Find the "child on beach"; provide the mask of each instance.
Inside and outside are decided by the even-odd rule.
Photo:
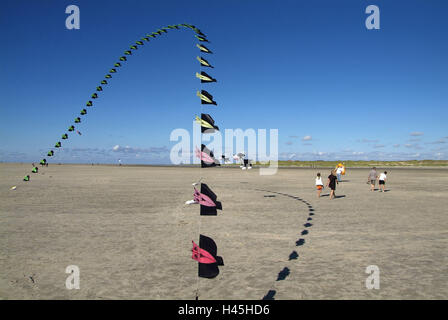
[[[315,182],[317,190],[317,197],[319,198],[322,191],[324,184],[323,186],[322,178],[320,173],[317,173],[317,178],[316,176]]]
[[[332,170],[329,176],[328,177],[327,187],[330,187],[331,190],[330,195],[330,200],[334,198],[335,196],[336,183],[337,185],[338,183],[336,175],[336,170]]]
[[[381,173],[379,177],[379,183],[380,191],[383,192],[384,192],[385,188],[385,184],[387,177],[387,171],[384,171],[384,173]]]

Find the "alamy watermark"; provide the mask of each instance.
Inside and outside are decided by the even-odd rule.
[[[370,265],[368,267],[367,265],[365,272],[370,275],[366,278],[365,282],[366,288],[370,290],[373,289],[380,289],[380,271],[377,265]]]
[[[269,137],[267,129],[247,129],[243,131],[242,129],[225,129],[224,134],[220,131],[211,130],[205,134],[201,134],[201,127],[198,125],[193,125],[193,138],[188,130],[181,128],[173,130],[170,135],[170,141],[177,142],[171,149],[170,154],[170,160],[173,165],[188,164],[197,164],[201,163],[201,159],[195,156],[194,150],[204,144],[208,149],[212,151],[217,160],[226,158],[231,162],[236,161],[231,155],[237,153],[243,154],[246,159],[252,162],[258,162],[267,166],[260,168],[260,175],[272,175],[276,173],[278,168],[278,129],[269,129]]]
[[[80,289],[80,271],[78,266],[74,265],[70,265],[66,267],[65,273],[70,274],[67,278],[65,284],[67,289],[69,290],[76,289]]]

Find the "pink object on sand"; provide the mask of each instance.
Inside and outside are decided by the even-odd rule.
[[[210,264],[216,262],[216,260],[210,253],[205,250],[200,248],[194,241],[192,241],[193,245],[192,252],[192,258],[200,263]]]

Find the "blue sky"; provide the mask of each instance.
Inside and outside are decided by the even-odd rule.
[[[119,1],[7,0],[0,4],[0,40],[3,45],[0,54],[0,161],[39,161],[72,123],[106,73],[129,46],[146,34],[169,24],[190,23],[200,28],[211,42],[208,46],[215,54],[203,56],[216,67],[206,71],[218,80],[216,84],[201,85],[215,96],[218,107],[201,107],[195,92],[202,87],[193,74],[199,71],[197,42],[190,30],[173,31],[146,44],[133,54],[106,87],[78,127],[83,136],[72,135],[56,153],[53,162],[94,162],[115,163],[120,158],[126,163],[169,163],[169,151],[175,143],[169,141],[170,132],[178,127],[192,131],[192,119],[202,111],[211,114],[221,129],[251,128],[278,129],[280,158],[306,160],[370,159],[385,160],[430,159],[448,159],[447,100],[448,70],[447,1],[348,1],[251,1]],[[67,30],[65,9],[70,3],[80,7],[80,30]],[[380,8],[380,30],[367,30],[365,8],[372,3]]]

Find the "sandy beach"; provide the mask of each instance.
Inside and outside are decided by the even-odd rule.
[[[0,171],[0,299],[195,299],[198,287],[199,299],[261,299],[269,293],[275,299],[448,299],[448,196],[448,169],[388,169],[387,193],[371,192],[366,182],[369,169],[351,169],[337,187],[335,200],[329,200],[327,187],[319,200],[316,196],[314,178],[319,170],[325,179],[330,171],[325,169],[280,169],[276,175],[260,177],[258,169],[243,171],[239,169],[221,168],[132,167],[76,165],[52,165],[31,176],[31,182],[21,182],[22,177],[31,169],[30,164],[13,164],[1,163]],[[218,277],[211,279],[197,278],[197,262],[191,259],[191,240],[198,242],[199,233],[212,237],[218,245],[218,253],[225,260]],[[202,176],[224,206],[216,217],[200,216],[198,205],[185,205],[185,201],[192,199],[192,184]],[[366,269],[368,265],[377,265],[380,271],[380,290],[366,290]],[[68,265],[77,265],[80,270],[80,289],[68,290],[65,285]],[[294,251],[299,255],[296,259],[288,259]],[[9,190],[16,184],[17,190]]]

